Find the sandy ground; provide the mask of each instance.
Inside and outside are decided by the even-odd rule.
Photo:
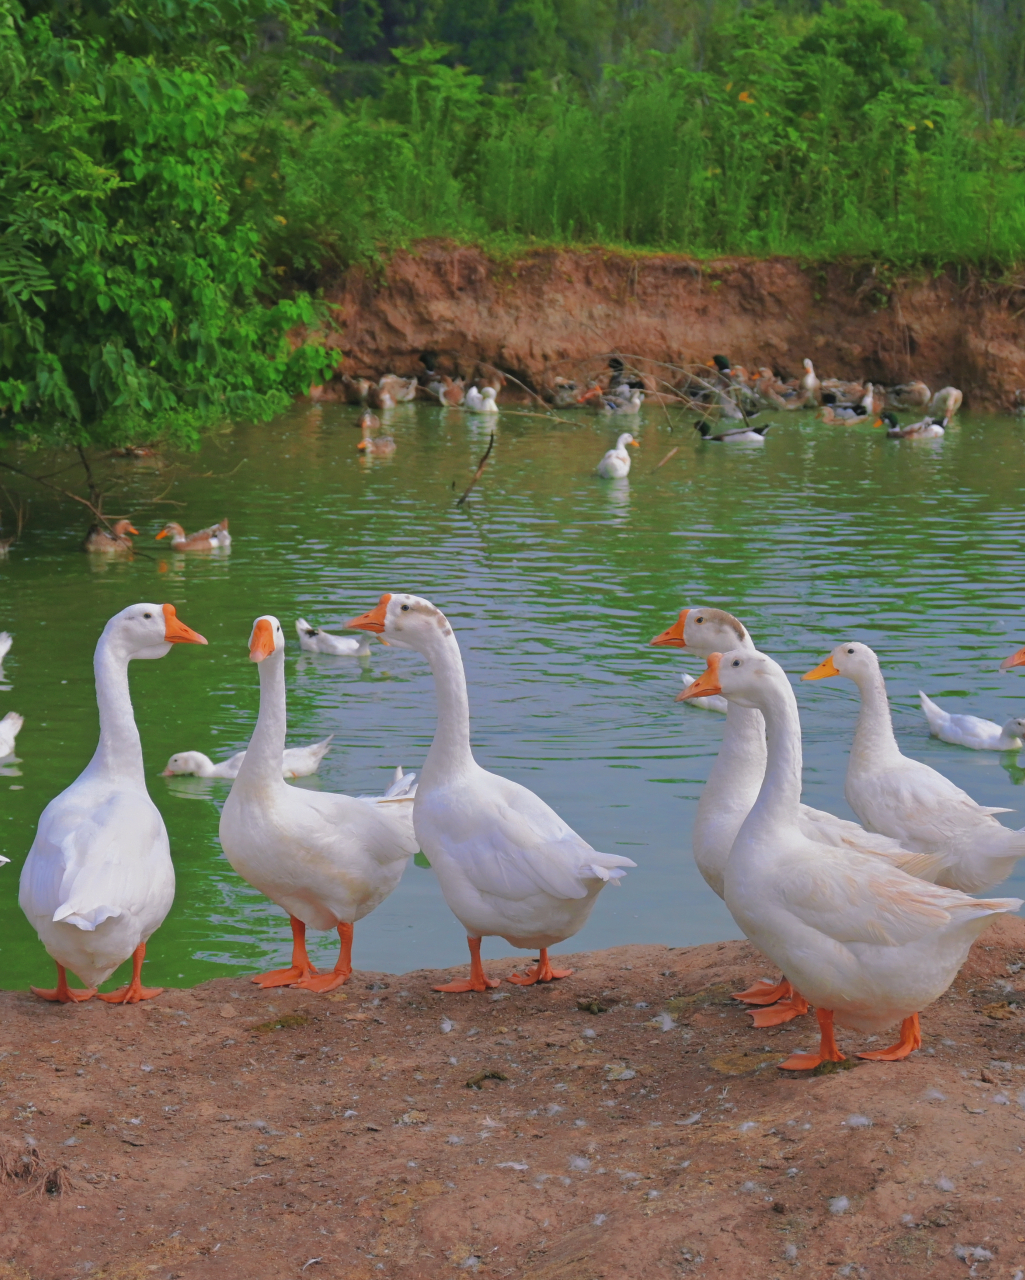
[[[546,988],[502,987],[486,995],[433,994],[439,973],[355,974],[345,990],[325,997],[289,990],[262,992],[245,979],[219,980],[133,1007],[48,1005],[19,992],[0,992],[0,1279],[5,1280],[227,1278],[337,1280],[447,1276],[459,1270],[533,1280],[703,1276],[713,1278],[1019,1276],[1025,1271],[1025,1020],[1014,1002],[1025,987],[1025,921],[997,925],[980,941],[952,992],[923,1016],[924,1049],[904,1064],[870,1064],[815,1077],[783,1075],[774,1064],[814,1039],[812,1019],[759,1032],[728,994],[767,970],[742,942],[683,948],[633,946],[573,956],[574,976]],[[488,974],[504,977],[511,965],[493,960]],[[866,1046],[842,1034],[845,1053]]]

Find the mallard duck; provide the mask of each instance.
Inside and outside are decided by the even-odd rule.
[[[87,552],[103,554],[123,554],[132,552],[133,544],[130,535],[139,536],[138,531],[128,519],[119,519],[108,529],[96,524],[92,526],[86,536],[84,548]]]
[[[340,637],[311,626],[305,619],[298,618],[295,625],[301,649],[306,652],[325,654],[336,656],[359,657],[369,656],[370,651],[370,637],[366,634],[350,637]]]
[[[156,536],[156,541],[170,537],[172,550],[183,552],[194,551],[207,551],[217,549],[225,549],[231,546],[231,536],[228,530],[228,520],[225,518],[217,524],[188,535],[180,524],[170,521]]]
[[[605,396],[593,402],[596,409],[602,413],[612,415],[631,414],[635,415],[639,413],[644,397],[642,392],[636,388],[631,390],[625,398],[617,396]]]
[[[764,436],[767,431],[776,424],[770,422],[760,426],[748,426],[716,431],[705,421],[699,421],[693,425],[704,440],[713,443],[728,443],[732,444],[745,443],[764,444]]]
[[[553,969],[547,948],[575,934],[585,924],[600,890],[636,865],[630,858],[598,852],[569,827],[548,805],[525,787],[481,768],[472,755],[467,687],[459,646],[448,620],[431,602],[411,594],[385,594],[373,610],[348,623],[417,651],[430,663],[439,705],[437,729],[421,772],[413,809],[414,828],[450,908],[466,929],[471,957],[471,977],[435,988],[446,992],[482,991],[499,984],[485,976],[480,960],[480,941],[483,936],[501,936],[514,947],[539,949],[539,963],[525,976],[513,974],[508,980],[524,985],[565,977],[572,971]]]
[[[615,447],[606,452],[596,468],[598,475],[603,478],[623,478],[628,475],[631,467],[631,458],[627,450],[627,446],[638,448],[638,443],[630,433],[623,433],[618,437]]]
[[[873,424],[877,427],[886,426],[886,437],[896,439],[926,439],[942,437],[945,433],[944,427],[929,416],[918,422],[901,426],[894,414],[885,411]]]
[[[1025,718],[1011,718],[1002,726],[994,722],[970,715],[946,712],[919,690],[920,703],[932,735],[946,742],[979,750],[1021,750],[1025,737]]]

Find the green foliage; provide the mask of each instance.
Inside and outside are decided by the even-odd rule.
[[[313,379],[323,360],[315,344],[291,351],[288,330],[317,320],[309,297],[273,298],[262,292],[267,275],[260,221],[266,214],[249,189],[242,151],[261,126],[260,95],[288,92],[283,58],[258,54],[259,20],[277,19],[279,43],[296,38],[313,15],[279,0],[253,7],[245,0],[145,0],[141,3],[22,7],[16,0],[0,0],[0,430],[57,443],[114,443],[166,435],[187,443],[204,424],[229,416],[268,416]]]

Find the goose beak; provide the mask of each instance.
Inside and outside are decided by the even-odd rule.
[[[675,701],[683,701],[702,696],[717,695],[722,693],[719,678],[719,667],[722,655],[714,652],[707,660],[706,671],[676,696]]]
[[[684,631],[685,622],[689,609],[684,609],[680,614],[676,622],[650,641],[651,646],[685,648]]]
[[[382,595],[378,604],[373,610],[369,611],[347,623],[347,627],[353,629],[359,629],[379,634],[384,632],[386,620],[387,608],[391,598],[391,593]]]
[[[129,524],[127,527],[127,532],[131,534],[136,536],[140,536],[137,529],[133,525]]]
[[[815,668],[802,676],[802,680],[815,680],[833,676],[837,676],[841,674],[835,664],[831,654]]]
[[[631,447],[639,448],[639,443],[635,440],[631,439],[628,443]]]
[[[250,638],[249,653],[251,661],[260,662],[274,652],[275,647],[273,629],[271,623],[265,618],[260,618],[255,624]]]
[[[1000,671],[1006,671],[1014,667],[1025,665],[1025,648],[1022,648],[1004,660],[1000,665]]]
[[[169,530],[165,527],[162,531],[157,534],[155,540],[161,540],[164,538],[169,536]]]
[[[209,642],[201,635],[190,628],[178,619],[173,605],[165,603],[162,607],[165,619],[165,633],[164,640],[168,643],[192,643],[205,645]]]

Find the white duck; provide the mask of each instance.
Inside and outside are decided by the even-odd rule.
[[[140,984],[147,940],[165,919],[174,899],[175,880],[165,825],[146,788],[141,745],[129,694],[128,665],[132,659],[162,659],[175,643],[208,643],[176,618],[174,606],[141,603],[126,608],[108,621],[95,650],[94,665],[100,724],[99,744],[89,764],[76,781],[46,806],[21,875],[19,904],[57,965],[58,983],[54,990],[31,990],[46,1000],[83,1001],[130,955],[134,973],[126,989],[99,995],[106,1002],[133,1003],[161,994]],[[66,970],[78,975],[87,991],[68,988]]]
[[[1002,726],[994,722],[970,715],[946,712],[919,690],[920,704],[927,720],[931,734],[946,742],[979,750],[993,750],[1004,751],[1021,749],[1025,735],[1025,718],[1011,718]]]
[[[436,874],[447,903],[467,931],[471,960],[470,978],[435,988],[444,991],[482,991],[499,984],[486,978],[480,960],[480,939],[498,935],[517,948],[539,949],[539,963],[526,976],[512,975],[509,980],[522,985],[568,976],[569,972],[552,969],[547,948],[575,934],[585,924],[600,890],[636,864],[626,857],[597,852],[546,804],[526,787],[480,768],[471,751],[467,687],[459,646],[446,617],[428,600],[409,594],[384,594],[376,608],[349,623],[416,650],[428,661],[434,678],[438,707],[438,726],[421,773],[412,815],[418,840]]]
[[[628,475],[631,467],[631,459],[626,446],[639,447],[638,443],[630,433],[623,433],[618,438],[614,448],[606,452],[597,467],[597,474],[603,478],[623,478]]]
[[[177,753],[170,758],[162,776],[193,775],[203,778],[235,779],[247,753],[243,750],[216,764],[202,752],[192,751]],[[284,748],[281,774],[285,779],[309,776],[316,773],[334,738],[333,734],[323,740],[303,747]]]
[[[10,711],[0,721],[0,760],[8,756],[13,755],[17,736],[24,724],[24,718],[18,713]]]
[[[975,940],[998,914],[1017,912],[1023,901],[1015,898],[982,900],[914,878],[878,858],[816,842],[805,835],[800,818],[802,763],[801,732],[794,692],[784,671],[766,655],[743,648],[710,657],[705,675],[692,686],[696,694],[721,694],[744,708],[760,710],[767,730],[767,768],[756,802],[738,832],[725,871],[725,899],[734,919],[752,943],[777,963],[794,986],[815,1006],[821,1035],[818,1053],[794,1055],[779,1065],[786,1070],[810,1070],[827,1061],[843,1061],[834,1037],[834,1023],[864,1033],[878,1033],[899,1022],[902,1034],[894,1046],[857,1055],[882,1062],[902,1059],[921,1046],[919,1011],[939,998],[952,982]]]
[[[408,804],[377,804],[345,795],[304,790],[285,784],[281,769],[287,721],[284,669],[285,643],[280,621],[268,614],[256,620],[250,640],[250,659],[259,664],[260,708],[256,728],[221,814],[219,834],[227,858],[238,874],[290,914],[293,937],[292,966],[260,975],[252,980],[262,988],[290,985],[322,993],[337,988],[350,977],[353,924],[376,908],[396,887],[410,857],[417,851]],[[306,926],[319,930],[337,929],[340,941],[339,958],[332,972],[319,975],[310,962],[305,945]]]
[[[937,855],[935,872],[927,877],[941,885],[976,893],[1009,876],[1017,859],[1025,855],[1025,830],[1010,830],[992,816],[1007,809],[981,806],[936,770],[901,753],[894,735],[885,684],[875,651],[858,641],[838,645],[818,667],[804,675],[805,680],[840,675],[852,680],[858,687],[861,703],[846,775],[845,793],[847,801],[866,827],[898,839],[905,848]]]
[[[0,665],[12,647],[13,641],[13,637],[8,631],[0,631]]]
[[[760,712],[731,702],[728,706],[722,744],[700,797],[692,835],[693,857],[704,879],[720,898],[724,897],[725,870],[736,835],[755,801],[764,777],[766,760],[765,729]],[[755,645],[744,625],[731,614],[715,608],[690,608],[682,610],[676,622],[650,642],[654,646],[685,648],[707,659],[712,653],[739,648],[754,654]],[[909,853],[894,840],[866,832],[860,825],[801,803],[798,816],[805,837],[846,851],[850,850],[881,857],[918,874],[929,873],[928,860]],[[753,1015],[755,1026],[776,1025],[806,1012],[806,1000],[792,991],[788,982],[777,984],[762,980],[736,997],[756,1006],[776,1003],[772,1009],[762,1009]],[[676,699],[692,700],[693,682]]]
[[[814,405],[821,402],[821,386],[820,381],[815,372],[813,362],[808,358],[804,358],[802,362],[805,371],[800,381],[802,405]]]
[[[306,652],[326,654],[334,656],[363,657],[370,655],[370,636],[340,637],[311,626],[306,620],[299,618],[295,624],[301,650]]]
[[[499,411],[496,401],[497,393],[496,389],[490,386],[485,386],[479,389],[474,385],[467,389],[464,402],[467,409],[476,412],[496,413]]]

